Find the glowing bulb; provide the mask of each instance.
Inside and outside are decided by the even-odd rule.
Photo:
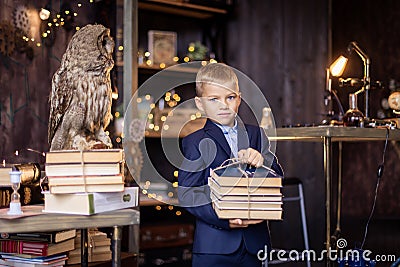
[[[45,8],[41,8],[40,13],[39,11],[39,16],[41,20],[47,20],[50,16],[50,12],[49,10]]]
[[[334,61],[330,67],[330,71],[332,75],[332,76],[337,77],[342,75],[346,66],[348,60],[346,57],[342,56],[339,57],[339,58]]]

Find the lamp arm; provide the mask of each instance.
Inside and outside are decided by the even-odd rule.
[[[370,79],[370,60],[369,58],[363,50],[359,47],[357,43],[353,41],[353,42],[350,43],[348,47],[348,51],[350,52],[353,50],[358,54],[363,61],[364,65],[364,76],[365,86],[362,88],[365,89],[365,118],[369,118],[369,99]]]

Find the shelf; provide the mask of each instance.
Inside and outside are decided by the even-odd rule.
[[[174,65],[168,66],[165,68],[161,68],[155,65],[149,65],[141,64],[143,65],[139,65],[139,70],[141,73],[145,73],[154,74],[160,71],[164,70],[169,72],[169,73],[173,72],[180,73],[190,73],[195,74],[198,72],[198,68],[193,67],[189,66],[186,66],[183,64]]]
[[[145,133],[145,137],[154,138],[182,138],[200,129],[204,126],[206,122],[206,118],[200,118],[195,120],[190,121],[181,129],[179,133],[174,128],[174,127],[169,128],[172,130],[166,131],[164,130],[161,135],[161,131],[146,130]]]
[[[226,9],[211,7],[200,5],[187,3],[187,2],[167,0],[148,0],[146,1],[139,1],[138,5],[139,9],[147,10],[165,13],[196,18],[201,19],[207,19],[212,17],[216,15],[224,15],[228,13]]]

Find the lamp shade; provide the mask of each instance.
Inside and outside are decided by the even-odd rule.
[[[341,55],[341,56],[334,61],[329,68],[332,75],[333,76],[337,77],[342,75],[346,66],[348,60],[349,59],[345,57]]]

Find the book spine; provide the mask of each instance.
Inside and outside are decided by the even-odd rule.
[[[54,243],[54,234],[50,233],[0,233],[0,240],[13,240],[24,241],[41,242]]]
[[[48,244],[46,243],[35,242],[31,242],[12,240],[1,240],[0,243],[0,252],[7,253],[12,253],[25,254],[41,256],[46,256]]]
[[[26,205],[43,204],[44,202],[44,196],[41,191],[42,191],[39,183],[34,183],[36,184],[23,185],[22,183],[18,191],[20,195],[21,205]],[[11,200],[11,195],[13,191],[10,187],[0,187],[0,208],[8,208]]]

